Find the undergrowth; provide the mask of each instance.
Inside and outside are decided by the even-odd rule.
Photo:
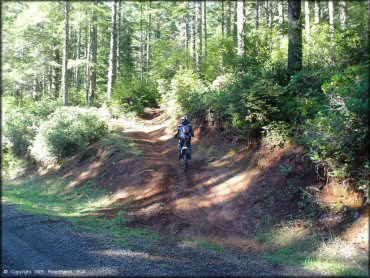
[[[275,221],[271,220],[261,224],[258,232],[257,239],[261,242],[269,245],[271,249],[265,256],[267,262],[275,264],[299,266],[309,270],[336,276],[368,276],[368,270],[366,266],[369,258],[367,253],[351,245],[337,237],[326,241],[316,232],[311,227],[304,227],[301,223],[292,221],[278,224]]]

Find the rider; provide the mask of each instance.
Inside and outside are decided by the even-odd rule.
[[[183,116],[181,119],[181,125],[178,126],[177,131],[177,132],[174,137],[179,139],[179,149],[178,158],[180,161],[181,155],[181,151],[185,143],[189,150],[190,154],[191,154],[192,149],[191,142],[191,137],[194,137],[194,132],[189,120],[187,116]],[[191,159],[191,157],[189,154],[189,159]]]

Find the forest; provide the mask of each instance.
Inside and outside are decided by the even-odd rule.
[[[126,121],[136,121],[146,116],[149,108],[165,114],[169,128],[175,128],[182,116],[187,115],[195,126],[206,126],[214,135],[228,138],[240,145],[251,145],[268,140],[273,147],[281,147],[288,141],[301,146],[319,180],[326,184],[333,182],[350,185],[353,190],[361,193],[366,205],[369,195],[369,65],[370,1],[299,0],[177,1],[109,1],[94,0],[86,1],[1,1],[2,21],[2,116],[2,174],[5,179],[13,179],[24,165],[32,165],[38,169],[54,166],[68,167],[71,158],[84,152],[96,143],[119,145],[125,153],[140,159],[148,150],[123,137]],[[291,168],[280,168],[288,174]],[[201,135],[196,128],[196,137]],[[134,133],[133,140],[139,140]]]

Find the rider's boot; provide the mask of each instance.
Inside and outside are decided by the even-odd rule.
[[[178,160],[182,159],[181,158],[181,152],[179,150],[178,155]]]

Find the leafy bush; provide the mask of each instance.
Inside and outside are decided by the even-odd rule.
[[[241,103],[243,112],[233,119],[235,128],[236,126],[245,135],[255,137],[261,130],[262,126],[266,125],[270,120],[278,118],[279,97],[281,93],[281,89],[279,85],[275,84],[267,79],[259,79],[242,93],[242,101]]]
[[[202,95],[206,92],[206,88],[205,84],[201,81],[193,71],[185,69],[180,69],[171,81],[172,82],[167,82],[163,80],[158,80],[158,89],[162,99],[161,104],[165,109],[167,114],[168,114],[175,118],[179,117],[186,113],[191,117],[195,117],[201,115],[204,107],[202,104]]]
[[[365,158],[364,154],[368,148],[368,125],[369,99],[367,93],[369,89],[368,72],[367,66],[353,66],[341,73],[337,73],[332,76],[331,80],[323,85],[323,90],[327,99],[327,104],[324,109],[318,112],[314,118],[306,121],[303,127],[304,132],[301,141],[312,149],[312,159],[318,163],[325,166],[332,175],[344,177],[349,175],[350,173],[357,164],[362,164]]]
[[[22,156],[26,155],[28,146],[30,145],[32,140],[36,134],[37,124],[38,121],[36,117],[30,113],[15,112],[10,115],[6,120],[4,127],[4,134],[9,145],[9,147],[16,156]]]
[[[308,119],[312,119],[320,111],[322,111],[327,103],[327,99],[324,94],[322,88],[322,84],[330,80],[332,72],[331,70],[323,69],[316,69],[312,68],[310,69],[303,70],[292,77],[287,86],[283,89],[284,93],[281,99],[281,109],[285,119],[292,122],[300,123]]]
[[[136,77],[122,76],[117,82],[114,88],[113,95],[113,100],[117,106],[118,104],[128,110],[134,111],[138,113],[138,114],[142,114],[145,107],[154,107],[158,106],[158,101],[159,95],[156,86],[152,82],[144,83],[140,82],[140,79]]]
[[[35,102],[32,105],[24,107],[11,111],[5,111],[10,115],[5,115],[4,120],[4,131],[6,146],[4,147],[11,149],[14,155],[19,156],[23,156],[27,154],[27,150],[36,135],[38,126],[39,126],[42,120],[46,119],[48,115],[54,111],[60,104],[52,100],[46,99],[46,100]]]
[[[51,163],[82,150],[92,143],[96,141],[104,135],[107,131],[107,126],[105,122],[96,115],[96,109],[90,109],[74,107],[61,107],[49,116],[48,120],[42,124],[31,148],[31,153],[37,161],[43,164]]]
[[[203,61],[203,65],[202,74],[205,80],[210,81],[214,80],[220,75],[227,72],[227,70],[230,71],[230,66],[236,66],[236,52],[234,46],[233,37],[222,37],[220,33],[219,36],[211,38],[208,43],[208,52],[207,59]]]
[[[336,50],[338,57],[338,66],[345,67],[349,65],[354,65],[359,63],[364,60],[366,60],[366,56],[368,55],[368,49],[362,46],[362,39],[359,33],[352,29],[348,29],[344,31],[336,34],[335,40]]]
[[[267,125],[263,127],[263,134],[265,135],[265,139],[266,143],[267,143],[273,147],[274,146],[278,146],[282,147],[286,141],[288,141],[292,136],[292,127],[287,123],[282,121],[276,122],[277,121],[272,121]]]
[[[218,77],[209,85],[199,79],[196,74],[189,70],[180,70],[174,77],[169,84],[163,81],[159,84],[159,90],[162,95],[162,106],[166,107],[166,111],[177,117],[185,113],[194,118],[206,118],[211,121],[217,121],[224,124],[226,128],[236,130],[242,136],[246,138],[259,136],[262,126],[266,125],[269,121],[277,117],[278,113],[279,99],[282,90],[280,86],[273,81],[263,77],[261,73],[261,68],[257,67],[244,75],[240,81],[237,81],[233,74],[227,74]]]
[[[25,169],[27,165],[26,164],[24,160],[16,156],[11,152],[3,151],[1,156],[2,160],[1,159],[2,165],[2,172],[3,178],[8,179],[12,179],[14,178]]]

